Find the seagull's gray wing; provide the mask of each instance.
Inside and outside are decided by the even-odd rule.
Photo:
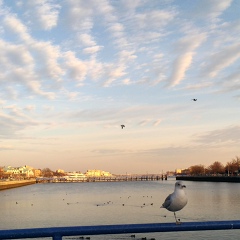
[[[164,208],[169,209],[167,208],[171,205],[172,201],[171,203],[171,198],[172,194],[170,194],[165,200],[163,204],[162,203],[162,208]]]

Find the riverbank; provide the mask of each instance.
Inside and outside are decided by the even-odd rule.
[[[176,176],[176,180],[191,181],[197,181],[214,182],[236,182],[236,183],[240,182],[240,176]]]
[[[28,180],[12,181],[0,181],[0,190],[4,190],[13,188],[20,187],[32,184],[35,184],[36,182],[36,180],[34,179],[32,180]]]

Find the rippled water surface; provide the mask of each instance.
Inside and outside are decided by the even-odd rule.
[[[0,225],[0,229],[38,228],[45,227],[72,226],[94,225],[117,224],[154,223],[174,222],[174,218],[173,213],[169,212],[165,209],[160,209],[161,204],[165,199],[174,189],[175,179],[170,179],[166,181],[113,182],[83,183],[57,183],[37,184],[8,190],[0,191],[0,212],[1,216]],[[188,204],[184,209],[176,213],[182,222],[187,221],[230,220],[240,220],[240,183],[227,183],[185,182],[188,199]],[[167,233],[136,234],[136,239],[140,239],[144,238],[149,239],[153,238],[158,239],[224,239],[228,238],[233,239],[239,239],[240,230],[230,230],[228,231],[214,231]],[[126,235],[102,236],[91,236],[91,239],[131,239],[131,234]],[[76,239],[76,237],[69,237],[66,239]]]

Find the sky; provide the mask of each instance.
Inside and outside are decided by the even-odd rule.
[[[118,174],[133,173],[159,173],[181,169],[200,164],[208,166],[217,160],[225,164],[240,154],[240,1],[233,0],[86,0],[0,0],[0,166],[20,166],[27,165],[42,169],[47,167],[54,171],[58,169],[85,172],[89,169],[98,169]],[[123,123],[125,128],[120,128]]]

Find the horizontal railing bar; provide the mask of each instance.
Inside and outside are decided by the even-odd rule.
[[[4,230],[0,230],[0,239],[9,239],[30,238],[51,237],[54,239],[61,239],[62,236],[93,235],[121,234],[134,233],[166,232],[187,231],[193,231],[216,230],[221,230],[240,229],[240,220],[230,220],[228,221],[217,221],[195,222],[184,222],[180,224],[172,223],[159,223],[137,224],[109,225],[87,226],[77,226],[63,227],[41,228],[24,229]]]

